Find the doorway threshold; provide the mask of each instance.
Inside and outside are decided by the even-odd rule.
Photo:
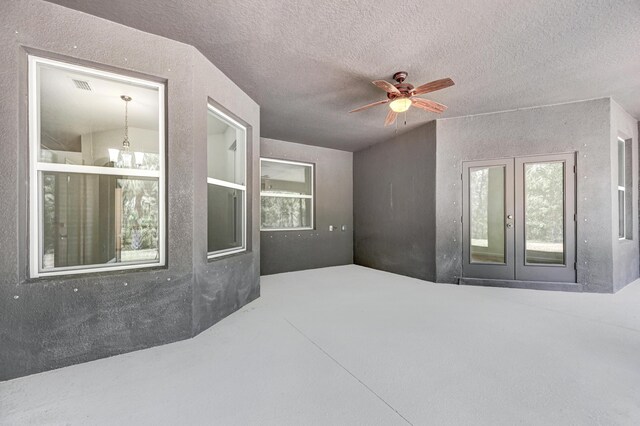
[[[459,277],[459,285],[487,286],[492,287],[519,288],[522,289],[547,290],[554,291],[577,292],[583,292],[583,285],[578,283],[560,282],[525,281],[519,280],[489,279],[477,278]]]

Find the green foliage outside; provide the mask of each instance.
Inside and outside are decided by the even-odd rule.
[[[527,241],[532,241],[550,243],[562,243],[564,238],[564,230],[563,226],[564,208],[563,198],[564,194],[563,178],[564,172],[562,163],[556,162],[554,163],[537,163],[525,165],[525,216]],[[472,225],[471,230],[471,238],[477,240],[488,240],[490,218],[488,208],[491,201],[489,192],[490,178],[489,168],[473,170],[470,175],[470,197]],[[499,174],[494,177],[503,180],[503,175]],[[502,223],[499,219],[497,223]]]
[[[156,180],[129,179],[118,179],[117,183],[118,187],[122,188],[122,235],[123,239],[122,244],[122,250],[157,249],[158,245],[158,184]]]
[[[274,228],[278,229],[285,228],[300,228],[310,226],[310,212],[308,209],[308,199],[303,198],[275,197],[261,196],[261,221],[263,229]]]

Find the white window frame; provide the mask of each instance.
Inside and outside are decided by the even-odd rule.
[[[235,183],[213,178],[207,176],[207,184],[211,184],[223,187],[242,191],[242,215],[241,219],[242,235],[242,247],[225,249],[207,253],[208,259],[212,259],[233,254],[244,252],[246,251],[247,219],[247,192],[246,188],[247,178],[247,155],[248,149],[247,145],[248,137],[248,131],[247,127],[218,108],[208,103],[208,110],[214,113],[217,118],[229,125],[243,130],[244,136],[244,157],[243,161],[244,167],[244,173],[243,180],[245,184],[241,185]]]
[[[619,180],[620,171],[620,167],[622,167],[623,184],[622,187],[617,181],[617,186],[618,190],[616,195],[619,195],[622,191],[622,210],[621,208],[620,201],[617,202],[618,208],[618,238],[620,241],[627,240],[626,235],[626,196],[627,198],[626,189],[626,141],[622,138],[618,136],[616,147],[616,157],[618,164],[618,173],[615,180]],[[622,164],[620,164],[619,156],[620,156],[619,150],[622,148]],[[620,230],[620,222],[622,226]]]
[[[130,77],[89,67],[76,65],[31,55],[28,56],[29,148],[29,249],[30,278],[126,270],[164,266],[166,262],[166,226],[165,209],[166,196],[165,119],[165,84]],[[158,90],[159,107],[158,114],[159,124],[158,133],[159,170],[147,170],[78,165],[40,162],[40,113],[39,82],[37,78],[37,64],[51,65],[59,68],[146,87]],[[42,188],[41,172],[57,172],[83,174],[158,178],[158,247],[159,257],[158,261],[123,262],[116,264],[102,264],[61,267],[45,271],[41,269],[42,261],[43,230],[41,220],[43,207],[40,203]]]
[[[309,163],[297,161],[284,160],[269,158],[260,158],[260,175],[262,180],[262,166],[263,162],[271,162],[295,165],[309,167],[311,168],[311,195],[293,194],[288,194],[272,193],[268,191],[261,191],[261,200],[263,196],[268,197],[296,198],[299,199],[303,198],[311,200],[310,213],[310,227],[280,228],[263,228],[262,223],[262,217],[260,220],[260,228],[262,232],[277,231],[290,231],[311,230],[315,230],[315,218],[314,214],[315,198],[314,200],[315,190],[314,182],[315,176],[315,166],[313,163]],[[261,183],[261,189],[262,187],[262,182]]]

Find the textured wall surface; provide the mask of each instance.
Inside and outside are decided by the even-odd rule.
[[[353,154],[349,152],[294,143],[261,138],[261,157],[306,162],[315,164],[315,206],[315,230],[301,231],[261,231],[261,273],[265,275],[289,271],[348,264],[353,263]],[[329,231],[329,224],[337,228],[333,231]],[[342,225],[346,225],[346,231],[341,230]]]
[[[432,122],[388,141],[354,153],[354,201],[355,263],[361,265],[427,280],[435,280],[435,205],[436,123]]]
[[[259,106],[192,47],[42,1],[12,0],[3,2],[0,17],[0,52],[3,58],[0,74],[0,168],[3,183],[0,187],[0,219],[3,224],[0,231],[0,380],[11,378],[191,337],[259,295],[259,245],[256,215],[252,216],[248,252],[213,262],[206,259],[206,172],[206,105],[208,97],[251,126],[251,161],[255,171],[259,155]],[[91,274],[54,278],[28,279],[28,242],[27,82],[27,50],[45,56],[165,80],[167,85],[168,237],[167,266],[150,270]],[[252,197],[249,204],[258,203],[257,176],[250,173]]]
[[[639,172],[638,165],[638,122],[632,117],[616,102],[612,100],[611,105],[611,174],[612,178],[611,193],[613,241],[613,283],[614,291],[617,291],[640,276],[639,265],[640,255],[638,237],[638,176]],[[627,175],[632,181],[632,192],[625,197],[631,197],[631,211],[626,212],[632,219],[632,239],[619,240],[618,235],[618,196],[617,192],[618,180],[617,152],[618,136],[626,140],[631,139],[632,149],[632,169],[627,171]]]
[[[612,239],[611,134],[610,129],[611,99],[605,98],[595,100],[467,117],[437,120],[436,231],[437,282],[454,283],[462,273],[462,227],[460,221],[462,210],[461,174],[463,161],[491,159],[539,154],[577,152],[577,282],[583,285],[583,291],[600,292],[612,292],[613,266]]]

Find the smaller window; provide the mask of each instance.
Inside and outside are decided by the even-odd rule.
[[[313,182],[314,168],[313,164],[262,158],[261,163],[261,230],[265,231],[286,230],[298,230],[313,229]]]
[[[617,148],[618,156],[618,205],[618,218],[619,228],[618,237],[621,239],[625,239],[625,181],[625,160],[624,139],[618,138]]]
[[[633,225],[631,220],[633,215],[632,197],[633,193],[632,184],[632,164],[631,139],[624,139],[619,137],[617,141],[617,164],[618,168],[617,179],[618,209],[618,235],[619,239],[633,239],[632,230]]]
[[[246,216],[246,127],[209,104],[207,124],[207,154],[208,172],[207,176],[208,200],[208,224],[207,233],[209,258],[241,252],[246,249],[246,234],[245,230]]]

